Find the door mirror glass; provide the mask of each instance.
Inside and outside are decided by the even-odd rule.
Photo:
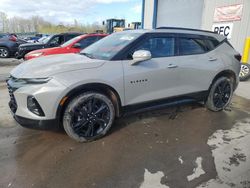
[[[146,50],[139,50],[134,52],[132,58],[133,56],[133,60],[131,64],[131,65],[135,65],[139,63],[140,62],[145,61],[151,59],[151,52]]]
[[[76,43],[71,47],[76,48],[81,48],[81,44],[80,43]]]

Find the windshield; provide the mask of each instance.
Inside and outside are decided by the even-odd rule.
[[[48,36],[43,36],[45,37],[40,37],[42,38],[38,39],[38,43],[39,41],[40,43],[44,41],[47,37]]]
[[[61,45],[61,47],[65,47],[69,45],[74,42],[78,41],[82,36],[78,36],[74,38],[73,38]]]
[[[138,33],[121,32],[119,33],[114,33],[104,38],[93,44],[81,51],[81,54],[94,59],[109,60],[110,60],[121,50],[140,36],[142,34]]]
[[[55,35],[51,35],[49,36],[43,40],[41,42],[45,44]]]

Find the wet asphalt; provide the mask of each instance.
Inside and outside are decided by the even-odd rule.
[[[68,137],[63,131],[41,130],[35,130],[21,127],[12,119],[7,106],[8,96],[6,86],[0,86],[0,187],[12,187],[23,188],[35,187],[39,188],[54,187],[76,187],[87,188],[91,187],[104,188],[137,188],[141,187],[145,188],[156,187],[169,188],[218,187],[235,187],[250,188],[250,176],[245,175],[250,172],[250,149],[246,149],[242,155],[232,155],[225,152],[231,149],[240,150],[241,145],[247,142],[250,134],[250,130],[242,131],[239,122],[243,122],[245,127],[250,125],[250,100],[246,98],[235,95],[231,105],[227,110],[215,113],[210,111],[198,104],[191,104],[127,116],[116,120],[109,134],[105,137],[90,143],[78,143]],[[209,144],[220,134],[236,135],[235,126],[239,132],[244,132],[244,135],[233,138],[229,137],[221,139],[217,145]],[[238,183],[225,174],[233,171],[235,177],[243,177]],[[218,184],[209,184],[215,179]],[[225,161],[227,168],[222,167]],[[244,165],[244,171],[241,170],[242,166],[238,164]],[[225,147],[216,152],[220,147]],[[222,160],[216,159],[223,156]],[[231,159],[232,163],[226,163]],[[196,162],[200,160],[200,165]]]

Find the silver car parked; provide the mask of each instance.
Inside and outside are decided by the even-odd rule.
[[[85,49],[79,54],[54,55],[38,58],[22,63],[11,72],[11,76],[7,83],[11,99],[9,105],[14,117],[21,125],[33,127],[41,127],[54,124],[63,125],[66,132],[71,138],[81,142],[94,140],[106,134],[116,118],[125,113],[157,107],[178,102],[200,101],[209,109],[213,111],[223,110],[229,103],[238,84],[238,77],[240,69],[240,56],[229,43],[226,38],[211,32],[191,29],[177,28],[159,28],[154,30],[138,30],[115,33],[101,40]]]

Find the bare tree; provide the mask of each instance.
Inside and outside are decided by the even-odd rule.
[[[7,14],[3,12],[0,12],[0,20],[1,30],[0,31],[5,32],[9,29],[7,27],[8,25],[7,21],[8,23]]]

